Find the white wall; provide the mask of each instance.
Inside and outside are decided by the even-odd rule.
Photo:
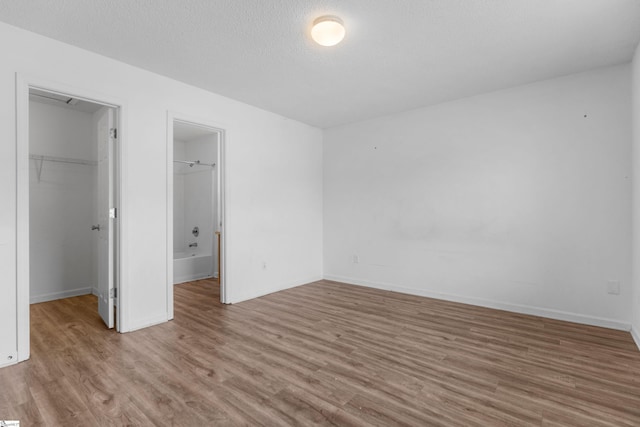
[[[632,299],[633,323],[632,335],[640,349],[640,44],[636,49],[632,66],[633,118],[633,228],[633,295]]]
[[[30,299],[32,303],[91,293],[95,284],[93,234],[90,228],[95,219],[94,204],[96,166],[44,161],[40,170],[40,161],[30,160],[30,204],[31,208],[30,223]],[[38,102],[30,102],[30,154],[95,161],[95,139],[92,130],[92,114]]]
[[[124,330],[131,330],[167,320],[167,206],[172,202],[167,200],[167,110],[218,124],[227,131],[226,152],[226,277],[229,300],[235,302],[318,279],[322,276],[322,134],[320,130],[170,79],[4,24],[0,24],[0,49],[3,53],[0,70],[0,157],[5,161],[0,173],[0,200],[4,201],[0,214],[0,310],[4,314],[0,327],[0,365],[16,362],[16,232],[17,226],[16,211],[16,72],[122,101],[124,115],[119,134],[126,158],[121,166],[125,182],[123,208],[120,213],[124,230],[121,296],[126,297],[126,312],[121,321]],[[262,261],[267,261],[267,269],[262,268]]]
[[[324,274],[326,278],[411,293],[627,329],[631,321],[630,245],[631,224],[630,179],[631,166],[630,65],[622,65],[547,81],[327,130],[324,147]],[[621,295],[607,295],[607,280],[621,281]]]

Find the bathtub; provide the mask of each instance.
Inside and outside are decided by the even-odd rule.
[[[174,284],[186,282],[200,279],[213,277],[214,267],[214,261],[211,253],[205,254],[194,252],[174,252]]]

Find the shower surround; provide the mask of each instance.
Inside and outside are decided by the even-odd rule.
[[[186,141],[174,140],[174,201],[174,284],[215,276],[217,269],[217,245],[215,244],[216,200],[215,194],[217,187],[215,167],[210,166],[217,162],[217,135],[207,135]],[[190,164],[179,162],[185,160],[198,161],[202,164]]]

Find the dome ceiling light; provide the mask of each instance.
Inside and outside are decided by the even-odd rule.
[[[327,47],[336,45],[344,39],[346,32],[343,21],[339,18],[335,16],[330,16],[322,16],[314,20],[312,29],[311,30],[311,36],[315,42],[322,46],[326,46]]]

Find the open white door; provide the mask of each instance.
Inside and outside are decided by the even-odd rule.
[[[116,213],[114,203],[114,139],[116,135],[114,124],[114,110],[106,107],[95,113],[100,115],[97,122],[98,158],[98,201],[97,205],[99,230],[98,255],[98,312],[109,329],[114,327],[114,299],[115,295],[114,276],[114,224]]]

